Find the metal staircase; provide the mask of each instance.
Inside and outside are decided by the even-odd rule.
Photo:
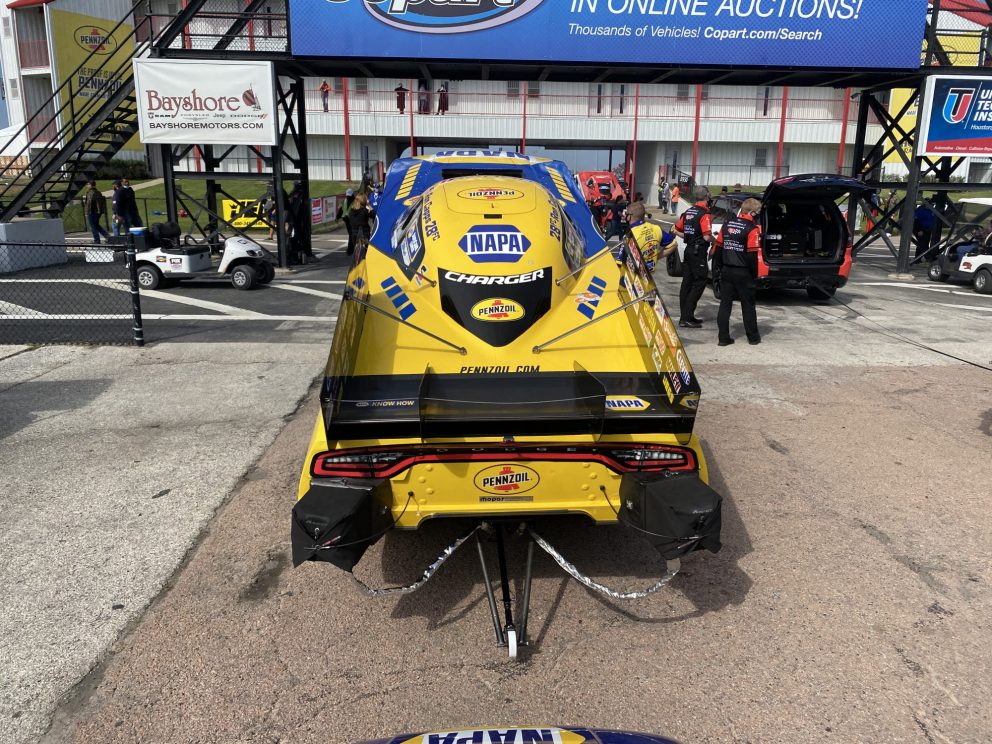
[[[27,143],[16,151],[8,145],[9,163],[0,169],[0,222],[10,221],[16,217],[57,217],[95,174],[114,157],[138,130],[132,63],[132,58],[165,53],[179,39],[182,46],[189,46],[190,25],[203,10],[208,0],[190,0],[177,16],[168,18],[142,13],[148,0],[137,0],[129,12],[107,35],[112,36],[122,29],[130,30],[125,37],[117,37],[118,49],[133,42],[134,53],[97,56],[94,49],[12,138],[13,142],[26,135]],[[209,34],[211,51],[225,51],[262,7],[262,0],[253,0],[241,13],[227,14],[230,26],[219,33]],[[215,27],[220,14],[202,13]],[[87,97],[80,96],[79,91],[86,91]]]

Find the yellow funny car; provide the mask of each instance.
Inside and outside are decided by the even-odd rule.
[[[469,538],[477,540],[497,641],[514,655],[525,639],[533,549],[540,546],[567,572],[587,586],[617,599],[644,596],[670,581],[682,556],[697,549],[719,550],[721,497],[708,486],[704,452],[692,431],[700,393],[693,370],[633,237],[629,235],[616,254],[607,247],[571,174],[562,163],[512,153],[457,151],[396,161],[389,170],[370,246],[354,257],[325,373],[320,411],[303,468],[292,523],[293,562],[327,561],[350,573],[367,549],[390,529],[415,530],[428,519],[468,518],[473,528],[441,553],[415,585],[366,591],[373,595],[416,590]],[[551,515],[582,515],[596,524],[620,524],[653,544],[667,564],[657,583],[640,592],[616,592],[587,577],[535,531],[534,519]],[[527,576],[516,623],[510,598],[502,540],[507,529],[528,537]],[[489,533],[496,542],[504,613],[501,623],[479,533]]]

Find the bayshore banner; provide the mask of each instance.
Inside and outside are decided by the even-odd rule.
[[[992,78],[945,75],[937,75],[927,79],[920,109],[920,125],[917,137],[917,156],[992,156]]]
[[[912,69],[919,67],[928,0],[290,0],[292,52],[299,56],[339,58],[444,60],[662,65],[689,65]]]
[[[264,62],[135,59],[133,63],[141,140],[144,144],[167,143],[276,145],[278,134],[275,81],[272,63]]]

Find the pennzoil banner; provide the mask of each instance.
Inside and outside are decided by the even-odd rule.
[[[277,143],[278,132],[274,70],[270,62],[135,59],[133,63],[141,142],[145,144],[166,143],[272,145]]]
[[[921,117],[917,141],[917,156],[992,156],[992,77],[979,77],[944,75],[928,77],[923,94],[920,110]]]
[[[52,42],[58,86],[71,76],[71,90],[64,91],[59,105],[67,106],[64,124],[74,128],[74,122],[67,120],[85,108],[92,99],[105,100],[116,92],[121,82],[114,77],[113,71],[126,65],[134,53],[134,43],[131,37],[132,26],[125,24],[114,30],[118,20],[71,12],[53,6],[51,10]],[[137,138],[132,138],[124,149],[142,151]]]
[[[911,69],[919,67],[928,0],[289,0],[293,54],[298,56],[471,61],[628,63],[645,65],[688,64]]]

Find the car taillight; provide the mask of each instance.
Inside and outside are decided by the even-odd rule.
[[[695,453],[690,448],[671,447],[660,445],[640,445],[606,450],[614,461],[628,471],[696,470],[696,464]]]
[[[483,445],[455,445],[447,447],[416,446],[401,450],[387,447],[342,450],[320,453],[313,458],[311,473],[314,477],[389,478],[419,463],[533,461],[580,462],[597,462],[618,473],[652,471],[694,471],[699,467],[695,453],[691,448],[672,445],[648,444],[560,445],[534,446],[500,443],[488,443]]]
[[[393,469],[397,463],[408,458],[407,453],[392,451],[344,450],[336,452],[322,453],[314,459],[312,474],[319,477],[338,477],[371,478],[386,477],[385,473]]]

